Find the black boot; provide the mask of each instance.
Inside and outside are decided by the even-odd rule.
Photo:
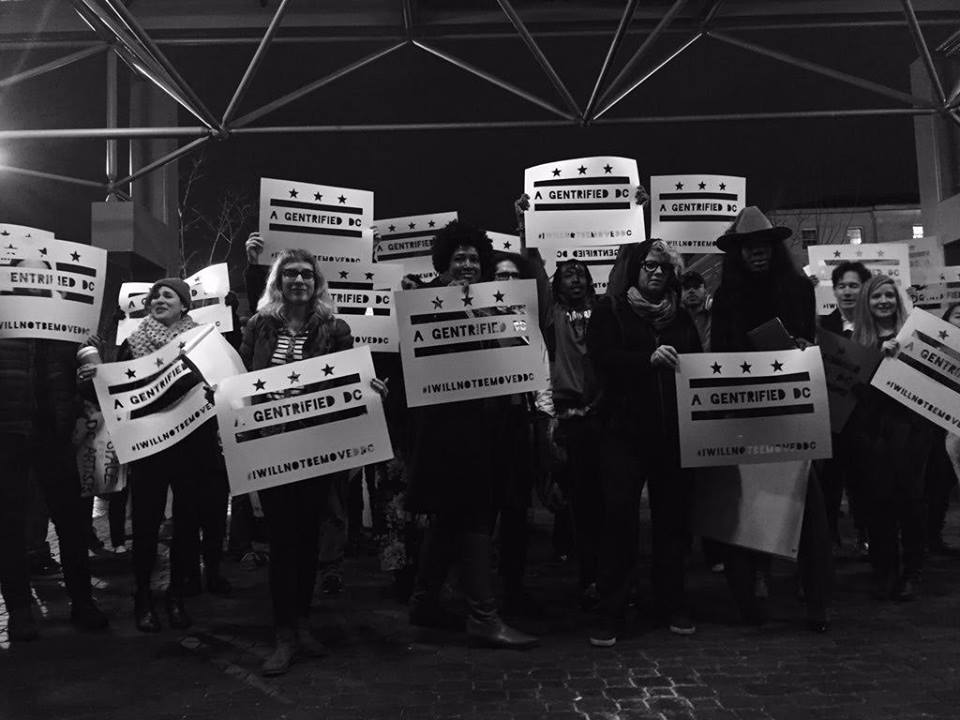
[[[137,629],[142,632],[155,633],[161,631],[161,624],[153,606],[151,590],[148,588],[144,590],[137,590],[134,596],[135,604],[134,615]]]
[[[192,620],[185,610],[183,596],[181,593],[171,588],[165,594],[165,606],[171,627],[177,629],[188,629],[192,624]]]
[[[466,618],[447,609],[441,604],[441,594],[448,567],[449,548],[439,541],[433,528],[429,528],[426,532],[421,550],[419,567],[409,602],[409,619],[411,624],[419,627],[434,628],[461,632],[465,626]]]

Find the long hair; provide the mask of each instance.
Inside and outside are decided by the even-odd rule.
[[[874,274],[864,284],[858,297],[854,315],[854,327],[853,340],[866,347],[876,347],[879,341],[879,335],[876,321],[870,309],[869,301],[871,295],[883,285],[890,284],[895,292],[897,308],[894,320],[894,329],[895,333],[899,332],[906,319],[903,300],[894,280],[890,276],[883,274]]]
[[[956,308],[960,307],[960,302],[953,302],[947,306],[944,312],[941,317],[945,321],[949,322],[949,318],[952,313]]]
[[[295,262],[305,262],[310,264],[315,276],[314,293],[310,303],[310,311],[318,316],[322,322],[332,319],[336,311],[336,306],[329,292],[326,279],[321,272],[314,254],[302,249],[287,249],[280,252],[270,269],[264,292],[257,305],[258,313],[278,319],[282,319],[285,302],[282,292],[282,272],[286,265]]]

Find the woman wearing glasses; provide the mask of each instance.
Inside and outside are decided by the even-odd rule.
[[[592,646],[612,647],[623,632],[630,579],[637,560],[639,538],[638,515],[643,482],[648,478],[652,525],[652,582],[657,618],[679,634],[691,634],[696,630],[686,605],[684,573],[689,477],[680,467],[675,380],[679,354],[701,352],[698,332],[688,314],[678,309],[680,258],[659,239],[625,247],[618,262],[623,265],[627,288],[609,286],[607,295],[595,305],[587,332],[587,346],[604,390],[599,416],[602,425],[601,486],[603,513],[598,587],[605,623],[590,636]]]

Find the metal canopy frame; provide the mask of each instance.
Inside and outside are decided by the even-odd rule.
[[[946,91],[911,0],[900,0],[904,20],[873,16],[861,22],[854,18],[802,18],[791,22],[766,20],[722,22],[723,0],[707,0],[693,17],[683,15],[689,0],[675,0],[647,29],[635,20],[639,0],[627,0],[614,33],[599,28],[549,29],[537,33],[542,37],[606,35],[612,38],[589,97],[581,108],[510,0],[495,0],[514,32],[469,32],[456,27],[442,31],[418,25],[417,0],[397,0],[402,32],[346,35],[276,36],[292,0],[280,0],[262,36],[151,38],[121,0],[70,0],[78,15],[99,36],[100,41],[57,39],[25,41],[0,41],[0,49],[54,48],[75,49],[68,54],[0,80],[0,90],[112,50],[108,55],[106,128],[29,129],[0,131],[0,141],[26,139],[102,139],[106,141],[106,180],[102,182],[4,165],[0,169],[23,175],[100,189],[117,198],[130,199],[130,183],[173,162],[213,140],[246,135],[421,130],[494,129],[660,123],[939,115],[960,126],[960,81]],[[554,120],[530,120],[329,125],[252,125],[255,121],[406,46],[419,49],[557,116]],[[771,112],[609,117],[607,112],[704,37],[887,97],[908,107]],[[731,30],[843,27],[884,27],[906,24],[928,76],[934,97],[924,98],[729,35]],[[390,43],[383,48],[241,116],[236,113],[272,44],[368,41],[373,39]],[[163,53],[160,45],[255,44],[256,48],[220,119],[210,111]],[[521,38],[562,102],[562,107],[519,87],[435,46],[434,39],[487,39],[513,36]],[[160,88],[202,124],[178,127],[117,127],[117,57],[123,60],[133,72]],[[189,138],[190,142],[117,180],[117,143],[118,139]],[[607,80],[626,36],[639,32],[647,32],[639,47],[612,81]],[[654,45],[664,36],[678,34],[682,39],[664,57],[650,58]],[[936,52],[955,52],[960,43],[959,29]],[[954,19],[938,17],[931,22],[960,24],[960,14]]]

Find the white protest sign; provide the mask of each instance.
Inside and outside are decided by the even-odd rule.
[[[395,352],[399,351],[397,325],[393,305],[393,291],[399,289],[403,270],[400,265],[385,264],[344,265],[320,264],[330,293],[337,306],[337,313],[348,323],[356,345],[367,345],[376,352]]]
[[[53,232],[33,227],[19,225],[0,223],[0,240],[5,244],[8,238],[17,238],[21,237],[43,239],[52,239],[56,236]]]
[[[945,265],[944,249],[939,237],[935,236],[915,238],[908,240],[911,272],[911,282],[920,284],[930,281],[929,275],[936,272]]]
[[[537,287],[534,279],[404,291],[395,294],[400,338],[401,354],[408,406],[413,407],[487,397],[500,396],[546,388],[549,380],[545,349],[538,322]]]
[[[960,328],[916,308],[907,319],[897,337],[901,349],[895,358],[885,357],[880,364],[871,384],[892,397],[905,406],[955,435],[960,435]]]
[[[319,261],[340,262],[370,262],[372,258],[374,193],[370,191],[313,184],[295,181],[261,178],[259,229],[265,245],[259,260],[260,264],[270,265],[282,249],[301,248],[312,252]]]
[[[375,376],[369,348],[362,347],[269,368],[225,379],[216,390],[216,410],[232,494],[236,495],[388,460],[393,456],[381,399],[369,384]]]
[[[760,352],[684,354],[680,356],[677,395],[682,468],[827,458],[831,456],[829,408],[823,363],[817,351],[784,350]]]
[[[714,242],[730,225],[746,204],[746,182],[744,177],[706,174],[650,176],[651,237],[662,239],[680,253],[723,253]]]
[[[198,324],[212,324],[221,334],[233,331],[233,317],[230,307],[226,305],[226,296],[230,290],[228,266],[224,263],[210,266],[199,271],[185,280],[190,288],[191,300],[190,316]],[[126,316],[118,322],[115,344],[121,345],[149,313],[143,303],[154,283],[128,282],[121,285],[118,298],[118,307]]]
[[[519,253],[523,250],[523,245],[518,235],[514,235],[490,231],[485,231],[485,233],[490,240],[495,251],[514,253]]]
[[[859,384],[867,385],[880,360],[880,353],[873,348],[867,348],[838,334],[823,330],[818,337],[818,345],[823,360],[829,401],[831,430],[838,435],[845,425],[857,402],[852,389]]]
[[[0,238],[0,339],[27,338],[82,342],[97,332],[102,304],[106,274],[107,250],[86,245],[47,237],[15,237],[11,234]]]
[[[636,160],[611,156],[582,158],[553,162],[525,169],[524,191],[530,198],[530,207],[525,213],[525,236],[527,246],[538,247],[545,262],[547,275],[551,277],[555,268],[556,251],[563,248],[581,248],[641,242],[645,239],[643,208],[635,200],[639,177]]]
[[[960,302],[960,266],[948,266],[950,267],[929,268],[925,270],[925,282],[913,284],[908,291],[909,296],[914,306],[935,314],[941,314],[951,303]]]
[[[107,428],[121,462],[130,462],[152,455],[172,446],[190,434],[215,413],[205,396],[204,385],[215,385],[225,378],[244,372],[241,358],[212,325],[204,325],[183,333],[157,351],[133,360],[99,365],[94,380],[94,385]]]
[[[595,293],[603,295],[606,291],[610,273],[617,258],[621,247],[619,244],[586,248],[561,248],[556,251],[556,263],[572,260],[577,260],[588,267]]]
[[[818,314],[828,314],[836,308],[836,301],[833,291],[831,277],[832,269],[843,262],[852,261],[860,262],[873,274],[881,273],[890,276],[904,294],[911,283],[911,275],[909,255],[910,249],[908,243],[874,243],[872,244],[812,245],[807,248],[809,263],[816,269],[819,282],[815,290]]]
[[[417,276],[423,281],[429,281],[437,275],[432,263],[432,248],[434,236],[449,223],[457,219],[457,212],[442,212],[430,214],[398,217],[376,220],[374,225],[377,236],[374,249],[374,258],[377,263],[401,263],[405,273]]]

